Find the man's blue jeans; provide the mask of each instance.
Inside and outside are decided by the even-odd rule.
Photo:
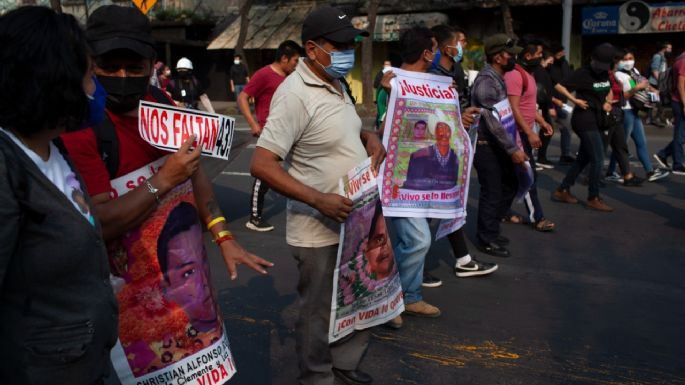
[[[396,241],[393,248],[404,294],[404,300],[405,304],[410,304],[422,300],[421,288],[425,258],[431,244],[431,235],[429,225],[426,218],[406,218],[396,217],[391,219],[395,229],[396,235]]]
[[[681,102],[672,101],[672,109],[674,117],[674,128],[673,139],[671,142],[658,152],[658,155],[663,158],[673,157],[673,167],[683,166],[684,156],[683,144],[685,143],[685,118],[683,115],[683,106]]]

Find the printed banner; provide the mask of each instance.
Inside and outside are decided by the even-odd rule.
[[[667,2],[651,4],[640,0],[625,1],[622,5],[591,7],[583,7],[582,12],[582,35],[605,34],[665,33],[685,32],[685,2]]]
[[[210,282],[209,267],[191,181],[186,181],[164,195],[155,211],[138,227],[128,232],[117,242],[109,246],[111,278],[119,306],[119,341],[111,353],[113,365],[123,385],[161,384],[168,385],[220,385],[228,381],[236,372],[227,335]],[[164,158],[112,181],[112,196],[121,196],[135,188],[156,172],[163,163]]]
[[[396,217],[423,217],[452,219],[458,216],[464,215],[473,151],[469,136],[462,126],[457,92],[452,86],[452,78],[443,76],[392,69],[397,76],[393,81],[385,122],[383,142],[387,150],[387,157],[381,168],[381,199],[384,215]]]
[[[513,142],[523,151],[523,146],[516,124],[510,104],[508,99],[505,99],[493,106],[495,110],[493,113],[500,121],[502,126],[509,135]],[[534,174],[529,162],[527,161],[520,164],[514,164],[514,168],[519,184],[517,192],[515,197],[515,201],[520,202],[530,189],[534,181]]]
[[[463,214],[459,215],[452,219],[441,219],[436,232],[435,239],[436,241],[460,229],[465,224],[467,211],[465,209]],[[478,129],[480,122],[481,113],[490,113],[486,110],[480,109],[478,113],[474,115],[474,120],[468,130],[468,134],[471,146],[475,151],[478,134]],[[466,179],[466,186],[467,198],[468,196],[470,178]],[[472,164],[469,164],[469,169],[471,169]],[[473,161],[473,157],[471,157],[471,162]]]
[[[379,198],[377,179],[371,168],[370,157],[340,180],[340,193],[353,201],[353,210],[342,227],[334,279],[329,335],[329,341],[333,342],[355,331],[385,323],[400,314],[404,309],[401,284]]]
[[[155,147],[163,150],[172,151],[178,150],[181,146],[191,135],[195,134],[197,139],[194,145],[202,146],[201,154],[227,161],[233,138],[235,119],[224,115],[196,110],[190,110],[163,104],[141,101],[139,107],[139,134],[146,142]]]

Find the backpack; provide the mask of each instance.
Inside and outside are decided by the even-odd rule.
[[[527,71],[522,67],[518,64],[515,64],[514,70],[515,69],[521,75],[522,79],[522,89],[521,96],[523,96],[527,90],[528,86],[528,82]]]
[[[654,104],[651,100],[648,91],[643,89],[634,93],[632,97],[628,101],[632,109],[639,111],[648,111],[654,108]],[[638,83],[645,78],[634,70],[628,71],[622,70],[620,71],[630,76],[631,79]]]
[[[101,123],[96,126],[92,127],[96,138],[97,148],[103,162],[104,162],[111,180],[115,179],[119,166],[119,154],[118,139],[113,122],[109,118],[105,113],[105,118]],[[156,102],[169,105],[173,105],[166,94],[160,89],[154,86],[149,86],[150,93]]]

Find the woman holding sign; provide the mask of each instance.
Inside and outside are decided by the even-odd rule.
[[[80,385],[101,384],[109,369],[109,353],[117,338],[117,306],[110,283],[108,263],[99,221],[94,218],[91,201],[87,197],[81,177],[66,156],[58,136],[66,130],[80,127],[88,117],[104,113],[93,104],[96,86],[93,80],[84,34],[72,15],[58,14],[46,7],[21,7],[0,17],[0,186],[0,217],[4,220],[0,230],[0,368],[0,384],[49,384]]]

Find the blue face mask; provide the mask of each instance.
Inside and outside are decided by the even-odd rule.
[[[438,68],[440,62],[441,56],[441,51],[438,49],[437,49],[434,55],[431,67],[434,68]]]
[[[330,56],[331,60],[331,64],[326,67],[320,64],[328,75],[335,79],[344,78],[354,66],[355,60],[355,53],[354,49],[350,49],[339,51],[335,51],[329,52],[322,48],[322,47],[315,43],[319,48]]]
[[[454,57],[453,55],[452,58],[456,64],[462,61],[463,57],[463,49],[460,43],[461,42],[458,42],[456,47],[454,46],[448,46],[448,47],[457,49],[457,53]]]
[[[107,93],[103,86],[98,80],[96,76],[93,76],[93,80],[96,86],[96,88],[92,96],[90,95],[86,95],[88,99],[87,117],[82,124],[83,128],[96,126],[104,120],[105,114],[105,108]]]

